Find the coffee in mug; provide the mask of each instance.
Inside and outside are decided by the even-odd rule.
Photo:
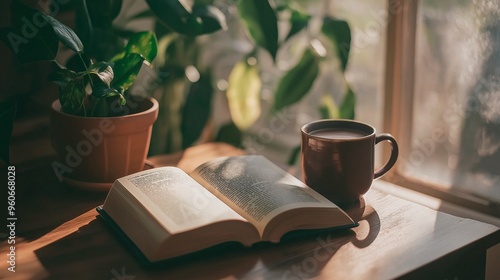
[[[386,133],[376,135],[376,130],[371,126],[361,122],[349,120],[319,120],[304,125],[301,129],[302,140],[301,145],[301,164],[303,180],[307,185],[338,205],[348,205],[355,202],[368,191],[374,179],[381,177],[395,164],[398,156],[398,146],[394,137]],[[374,163],[375,145],[382,141],[388,141],[392,148],[391,155],[387,163],[378,170],[374,171]]]
[[[356,138],[365,136],[365,134],[359,131],[346,129],[318,129],[320,130],[312,131],[310,134],[314,136],[319,137],[333,139],[345,139]]]

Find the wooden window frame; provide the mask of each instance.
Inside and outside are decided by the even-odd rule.
[[[384,129],[395,136],[400,147],[400,158],[408,158],[411,151],[411,141],[413,106],[413,100],[415,85],[415,67],[417,16],[418,10],[418,0],[388,0],[389,14],[387,31],[386,64],[383,123]],[[449,191],[438,185],[433,183],[406,176],[400,171],[401,159],[396,165],[383,179],[400,186],[470,209],[496,217],[500,217],[500,205],[459,191]],[[386,150],[382,152],[386,154],[390,151]]]

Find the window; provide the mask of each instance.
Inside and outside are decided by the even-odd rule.
[[[387,22],[390,16],[387,10],[387,0],[377,0],[375,1],[315,1],[305,2],[309,13],[317,15],[326,14],[348,22],[351,30],[351,45],[346,77],[356,96],[356,119],[370,124],[377,128],[377,132],[382,132],[385,57]],[[331,62],[323,64],[320,73],[311,90],[301,101],[282,112],[277,118],[278,125],[271,115],[265,115],[254,125],[244,143],[248,150],[264,154],[278,164],[285,165],[292,154],[292,150],[300,144],[300,128],[303,124],[320,118],[318,107],[321,94],[327,92],[333,94],[338,103],[344,93],[343,78],[333,57]],[[288,48],[278,54],[277,67],[270,66],[268,72],[262,76],[264,84],[262,113],[266,114],[276,82],[282,73],[272,70],[280,67],[284,63],[293,64],[302,52],[297,47],[298,43],[308,40],[306,32],[297,35],[297,39],[291,41]],[[287,125],[284,129],[275,129],[281,125]]]
[[[464,1],[398,0],[349,1],[325,1],[307,1],[312,14],[326,14],[349,21],[352,36],[350,57],[346,77],[357,96],[356,119],[374,125],[379,132],[391,132],[400,145],[400,156],[396,167],[383,179],[470,208],[500,217],[500,2],[491,0]],[[285,165],[292,151],[300,142],[299,129],[302,124],[320,117],[317,108],[317,101],[325,90],[332,91],[334,95],[343,93],[336,82],[342,78],[335,77],[335,69],[323,69],[311,91],[305,98],[278,117],[279,125],[272,121],[273,116],[263,116],[249,133],[245,143],[249,151],[265,154],[276,163]],[[264,113],[276,81],[280,75],[280,63],[292,63],[297,56],[292,43],[289,50],[278,55],[277,67],[273,67],[263,76],[264,88],[263,93]],[[383,151],[377,150],[376,158],[381,164]],[[281,129],[280,124],[285,124],[287,128]],[[223,57],[229,57],[226,50]]]
[[[388,59],[386,84],[387,88],[385,123],[400,141],[401,153],[396,174],[390,179],[397,183],[495,216],[500,218],[500,16],[500,2],[487,0],[473,1],[393,1],[389,3],[402,5],[402,11],[394,16],[389,25],[389,40]]]

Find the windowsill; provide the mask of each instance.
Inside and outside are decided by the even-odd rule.
[[[375,180],[372,187],[383,192],[414,202],[427,207],[453,215],[461,217],[468,218],[492,224],[500,227],[500,219],[480,212],[476,211],[454,204],[442,200],[416,191],[400,186],[391,183],[383,180]]]
[[[431,209],[447,213],[455,216],[472,219],[495,225],[495,226],[500,227],[500,219],[480,212],[476,211],[451,203],[442,200],[395,184],[382,180],[376,180],[371,187],[385,193],[431,208]],[[500,243],[487,250],[486,276],[485,279],[495,279],[500,272],[500,268],[498,268],[497,264],[500,259]]]

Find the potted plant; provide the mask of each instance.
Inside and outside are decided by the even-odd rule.
[[[2,32],[8,45],[16,54],[20,61],[25,63],[44,60],[53,61],[56,70],[48,77],[60,86],[59,100],[54,101],[50,115],[52,144],[60,157],[51,164],[58,179],[79,187],[92,188],[108,188],[116,178],[144,169],[153,124],[158,114],[158,102],[152,98],[132,96],[126,91],[134,82],[143,64],[152,62],[157,53],[157,43],[155,34],[151,32],[140,32],[132,34],[124,47],[108,61],[94,61],[86,56],[82,42],[74,31],[51,16],[22,4],[13,0],[12,11],[12,27]],[[79,61],[73,70],[62,66],[56,61],[59,43],[75,52]]]

